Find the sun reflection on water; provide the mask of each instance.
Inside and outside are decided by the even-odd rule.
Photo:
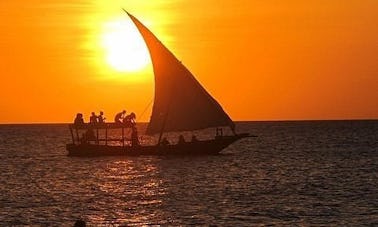
[[[162,216],[159,211],[159,208],[163,202],[166,193],[164,188],[163,181],[160,177],[160,170],[155,159],[141,162],[136,159],[130,159],[126,160],[111,160],[106,163],[102,169],[93,170],[97,180],[97,189],[101,192],[102,199],[102,203],[98,203],[94,209],[97,210],[103,207],[112,207],[112,212],[104,212],[106,215],[99,212],[95,212],[87,216],[90,222],[98,223],[111,224],[106,220],[118,220],[118,224],[122,222],[130,224],[135,223],[142,224],[140,223],[150,224],[147,220],[151,220],[154,215]],[[152,208],[155,212],[150,212]]]

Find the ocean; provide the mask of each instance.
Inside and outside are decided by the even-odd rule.
[[[319,226],[329,225],[338,226],[378,226],[378,121],[283,121],[281,122],[238,122],[237,127],[239,132],[249,132],[259,137],[243,139],[225,149],[223,154],[214,156],[178,157],[106,157],[86,158],[68,157],[64,146],[71,141],[67,125],[0,125],[0,226],[32,225],[53,226],[71,226],[79,219],[83,220],[90,226],[138,226],[142,225],[171,226],[201,225],[228,226],[284,225]]]

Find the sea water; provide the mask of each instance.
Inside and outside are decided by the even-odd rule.
[[[72,226],[76,220],[82,219],[89,225],[126,225],[130,226],[149,225],[208,225],[231,226],[278,225],[332,225],[343,226],[378,225],[378,121],[310,121],[296,122],[237,122],[238,131],[254,133],[258,138],[247,138],[237,142],[224,150],[224,154],[215,156],[177,157],[110,157],[82,158],[68,157],[64,145],[72,140],[67,125],[0,125],[0,225],[37,225]]]

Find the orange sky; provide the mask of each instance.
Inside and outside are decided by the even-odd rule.
[[[125,8],[149,27],[194,74],[204,87],[215,97],[234,120],[357,119],[378,119],[378,1],[374,0],[292,0],[286,1],[261,0],[154,1],[56,0],[0,1],[0,70],[1,80],[0,123],[71,122],[78,111],[89,117],[90,112],[103,110],[110,120],[116,112],[123,109],[134,111],[140,115],[153,98],[153,78],[151,66],[137,72],[118,72],[106,62],[106,51],[101,44],[101,39],[106,33],[106,24],[120,19],[128,19],[121,9]],[[149,109],[139,120],[149,120]]]

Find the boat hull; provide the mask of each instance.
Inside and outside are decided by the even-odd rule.
[[[249,136],[245,135],[237,135],[235,136],[228,136],[211,140],[191,142],[181,143],[183,144],[167,145],[139,146],[110,146],[106,145],[84,144],[67,144],[66,148],[68,152],[68,156],[91,157],[96,156],[130,156],[153,155],[160,155],[164,156],[171,155],[214,155],[218,154],[225,148],[234,142],[240,139]]]

